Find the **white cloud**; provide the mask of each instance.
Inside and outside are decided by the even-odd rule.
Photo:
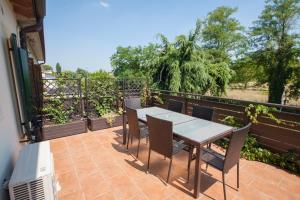
[[[108,8],[109,7],[109,3],[105,0],[100,0],[100,5],[103,7]]]

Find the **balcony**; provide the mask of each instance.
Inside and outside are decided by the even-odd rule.
[[[147,160],[148,146],[144,140],[141,141],[140,153],[137,161],[134,156],[136,151],[137,141],[134,141],[129,153],[123,144],[122,127],[113,128],[80,134],[51,140],[51,150],[54,156],[55,171],[59,186],[58,199],[62,200],[119,199],[134,199],[143,200],[149,199],[153,200],[157,199],[174,200],[194,199],[192,195],[193,189],[193,169],[189,183],[187,181],[187,151],[174,156],[172,171],[169,184],[165,183],[168,170],[168,161],[164,160],[163,156],[154,153],[151,159],[150,174],[145,173]],[[238,192],[236,189],[236,170],[235,166],[226,176],[227,188],[227,199],[299,199],[300,180],[298,176],[273,166],[259,162],[241,159],[240,172],[240,188]],[[222,180],[220,172],[211,167],[205,173],[205,165],[202,166],[201,187],[201,193],[199,199],[223,199]]]

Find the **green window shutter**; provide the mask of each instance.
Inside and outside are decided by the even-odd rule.
[[[19,48],[20,62],[22,70],[23,81],[24,93],[24,101],[27,118],[28,121],[32,121],[32,112],[33,114],[32,107],[33,104],[32,99],[32,90],[31,81],[28,63],[28,55],[27,51],[21,48]]]
[[[17,42],[16,35],[12,34],[10,38],[11,48],[13,55],[13,59],[14,63],[13,67],[15,68],[14,70],[16,74],[17,82],[20,93],[18,100],[22,106],[23,109],[19,111],[24,113],[22,115],[24,118],[21,124],[25,126],[25,129],[28,135],[30,134],[30,121],[31,123],[33,117],[32,94],[31,82],[28,63],[28,54],[26,50],[18,47]]]

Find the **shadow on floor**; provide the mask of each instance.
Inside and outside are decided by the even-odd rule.
[[[118,143],[111,143],[112,147],[118,152],[131,155],[133,159],[123,159],[127,164],[137,170],[147,173],[148,146],[143,138],[141,142],[139,154],[139,159],[136,158],[137,144],[137,139],[134,139],[133,143],[129,145],[129,150],[122,144],[123,140],[123,130],[121,129],[119,130],[115,130],[114,133],[116,133],[116,137],[112,138]],[[194,179],[193,175],[194,173],[194,166],[191,167],[191,176],[189,182],[187,182],[187,172],[188,152],[183,152],[178,155],[174,155],[174,160],[172,166],[169,184],[173,187],[189,195],[193,195]],[[151,153],[150,168],[149,173],[157,177],[163,184],[167,185],[166,180],[168,171],[169,161],[168,159],[165,160],[163,156],[154,152]],[[209,198],[214,199],[205,193],[206,190],[217,182],[221,182],[215,178],[209,173],[202,172],[201,177],[201,194]],[[191,164],[194,165],[194,162]]]

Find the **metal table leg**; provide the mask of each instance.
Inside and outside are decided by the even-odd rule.
[[[127,115],[123,114],[123,144],[126,145],[127,136],[127,132],[126,125],[127,124],[126,121],[126,116]]]
[[[198,198],[199,197],[200,189],[201,170],[201,150],[200,146],[197,146],[196,151],[196,157],[195,168],[195,172],[194,189],[194,198]]]

